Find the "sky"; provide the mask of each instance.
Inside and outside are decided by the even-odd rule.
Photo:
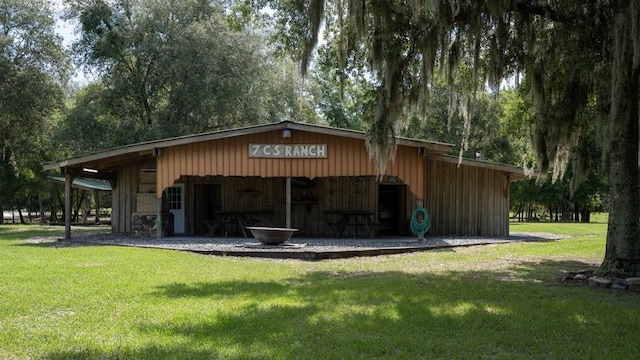
[[[62,11],[64,7],[63,0],[50,0],[52,6],[55,11],[56,25],[56,33],[62,37],[64,48],[70,49],[72,43],[76,40],[77,36],[75,33],[75,27],[73,23],[62,19]],[[85,85],[91,81],[91,75],[86,73],[80,69],[76,69],[75,74],[71,80],[79,85]]]
[[[61,18],[63,7],[62,0],[51,0],[54,9],[56,13],[56,32],[63,37],[65,46],[69,46],[75,37],[74,33],[74,29],[72,24],[66,21]]]

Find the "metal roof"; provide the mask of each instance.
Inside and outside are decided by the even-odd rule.
[[[288,121],[250,126],[205,133],[170,138],[133,144],[74,157],[59,161],[49,162],[44,165],[45,170],[49,170],[66,167],[84,167],[99,170],[103,170],[130,162],[136,162],[153,160],[153,153],[156,149],[239,136],[286,129],[313,132],[348,138],[365,139],[366,133],[361,131],[331,127],[313,124],[306,124]],[[397,137],[398,145],[429,149],[435,153],[445,153],[450,151],[454,148],[453,144],[402,137]]]
[[[84,190],[112,191],[112,189],[109,181],[104,180],[87,178],[82,178],[78,177],[73,179],[72,187],[78,188]],[[50,177],[50,179],[56,182],[65,183],[65,177]]]
[[[362,131],[332,127],[314,124],[309,124],[286,121],[281,122],[243,127],[157,140],[127,145],[102,151],[69,158],[64,160],[51,162],[44,165],[45,170],[50,170],[67,167],[95,169],[102,172],[128,163],[154,161],[154,152],[158,149],[195,143],[287,129],[311,132],[341,137],[366,140],[366,133]],[[515,175],[514,180],[523,180],[529,177],[521,167],[468,159],[464,159],[446,154],[455,148],[454,144],[403,137],[397,137],[397,145],[428,149],[431,158],[442,161],[492,169],[511,173]],[[93,176],[87,172],[86,176]]]

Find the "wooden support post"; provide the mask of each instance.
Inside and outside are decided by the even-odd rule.
[[[65,175],[65,239],[71,239],[71,227],[72,205],[72,188],[73,176],[67,172]]]
[[[162,218],[162,199],[163,193],[159,186],[161,182],[161,171],[156,171],[155,175],[157,188],[156,189],[157,205],[156,214],[157,240],[162,240],[162,231],[163,227]],[[156,170],[158,167],[158,157],[160,157],[162,153],[162,148],[153,148],[153,155],[155,159],[156,165]],[[159,189],[161,191],[158,193]]]
[[[286,227],[291,229],[291,177],[286,177],[286,210],[285,208],[286,216]]]
[[[162,230],[163,226],[162,221],[162,198],[158,198],[157,201],[157,216],[156,220],[157,234],[157,239],[161,241],[162,235]]]

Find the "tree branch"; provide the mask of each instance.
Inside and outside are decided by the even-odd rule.
[[[537,15],[546,18],[555,22],[565,23],[570,21],[570,17],[559,13],[555,8],[549,5],[544,5],[534,4],[530,1],[522,0],[513,0],[511,3],[512,11],[522,14]]]

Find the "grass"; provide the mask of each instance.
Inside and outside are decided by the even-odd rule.
[[[538,224],[512,224],[512,232],[556,232],[570,237],[555,241],[493,245],[380,257],[311,262],[213,257],[175,251],[104,246],[62,246],[58,243],[36,243],[25,239],[60,234],[63,229],[32,226],[0,226],[0,359],[216,359],[411,359],[422,358],[463,359],[570,359],[603,358],[616,359],[639,358],[637,340],[640,335],[640,297],[630,294],[615,295],[608,291],[556,285],[552,280],[564,270],[595,269],[603,255],[606,224]]]

